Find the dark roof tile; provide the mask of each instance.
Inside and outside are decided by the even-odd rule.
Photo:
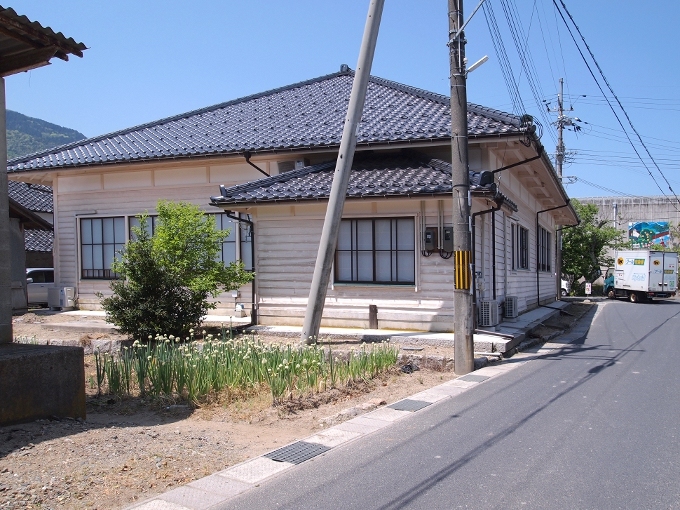
[[[53,231],[27,229],[24,231],[25,237],[25,250],[32,252],[52,252],[53,246],[53,237],[54,239]]]
[[[143,160],[238,153],[246,151],[263,152],[284,149],[305,149],[339,146],[343,124],[354,75],[353,71],[348,70],[254,95],[113,133],[73,143],[10,161],[8,171],[13,172]],[[358,129],[357,143],[361,145],[435,139],[447,139],[450,135],[449,97],[372,76],[369,82],[364,113]],[[469,137],[521,132],[519,117],[470,103],[468,111]]]
[[[31,211],[36,212],[53,213],[53,199],[52,188],[44,185],[30,184],[10,180],[8,183],[8,196],[22,206]]]
[[[425,196],[448,194],[452,193],[451,174],[451,164],[437,159],[431,159],[413,152],[397,155],[355,156],[353,167],[348,186],[346,198]],[[221,195],[210,198],[212,205],[223,207],[231,205],[314,200],[324,200],[329,197],[335,169],[335,162],[327,162],[290,171],[274,176],[227,188],[220,187]],[[501,197],[515,210],[517,206],[499,193],[495,183],[480,186],[481,172],[470,172],[471,189],[476,193],[494,197]]]

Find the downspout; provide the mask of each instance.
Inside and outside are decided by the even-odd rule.
[[[251,155],[250,151],[245,151],[243,154],[245,159],[248,164],[263,174],[268,177],[270,177],[270,175],[266,172],[250,161]]]
[[[252,288],[251,297],[251,320],[249,326],[257,325],[258,313],[256,299],[256,288],[255,253],[255,244],[254,223],[250,220],[242,218],[236,215],[231,211],[225,211],[226,216],[238,222],[243,222],[249,224],[251,231],[251,265],[253,273],[253,279],[251,283]],[[240,231],[239,233],[239,247],[240,245]]]
[[[563,208],[569,206],[570,202],[568,197],[565,204],[561,206],[557,206],[543,210],[537,211],[536,216],[536,226],[535,230],[536,240],[536,278],[537,300],[537,305],[540,307],[555,308],[540,304],[540,278],[539,255],[539,214]]]
[[[495,211],[492,211],[491,215],[492,221],[492,282],[493,296],[493,300],[496,300],[497,296],[496,287],[496,228]]]
[[[475,222],[477,216],[498,211],[502,206],[503,201],[501,200],[499,204],[492,208],[474,213],[471,214],[471,244],[472,248],[471,259],[472,272],[473,308],[475,307],[477,302],[476,297],[476,246],[475,242],[476,228]],[[474,313],[474,323],[478,322]]]

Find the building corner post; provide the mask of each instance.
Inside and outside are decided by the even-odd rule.
[[[6,120],[5,80],[0,76],[0,344],[13,342],[12,327],[11,269],[9,204],[7,174],[7,155]]]

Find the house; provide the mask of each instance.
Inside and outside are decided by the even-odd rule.
[[[50,224],[50,228],[43,228],[39,229],[31,228],[24,229],[25,264],[27,268],[38,267],[46,268],[53,267],[52,247],[53,243],[53,232],[51,226],[53,219],[53,199],[52,190],[49,186],[30,184],[14,181],[8,181],[8,197],[26,210],[30,211]]]
[[[223,248],[224,261],[240,259],[256,271],[256,282],[243,288],[237,298],[229,294],[218,297],[218,308],[228,312],[236,302],[243,303],[260,323],[302,323],[328,192],[354,74],[345,64],[339,72],[106,135],[78,142],[9,162],[9,178],[54,187],[55,277],[60,284],[76,287],[80,308],[98,308],[97,292],[107,293],[114,254],[127,240],[136,216],[147,210],[152,216],[158,198],[194,202],[217,216],[218,228],[232,228]],[[449,98],[373,76],[369,83],[363,117],[358,130],[356,163],[351,194],[345,206],[345,241],[336,262],[336,278],[327,299],[325,324],[364,325],[369,303],[377,305],[381,327],[410,327],[429,330],[450,330],[453,266],[447,251],[451,220],[450,179],[446,176],[450,154]],[[576,223],[576,215],[537,137],[530,117],[523,118],[471,104],[468,112],[470,168],[477,183],[472,194],[475,217],[477,300],[503,302],[507,296],[515,296],[519,312],[555,299],[554,232],[559,225]],[[364,249],[363,231],[380,231],[370,248]],[[377,268],[367,275],[363,257],[373,257]],[[390,248],[380,248],[390,232]],[[209,201],[222,185],[223,192]]]
[[[18,202],[10,194],[9,201],[10,258],[12,313],[26,312],[27,308],[27,292],[26,283],[27,251],[25,245],[25,232],[51,232],[51,224],[34,212],[28,209],[22,204]]]

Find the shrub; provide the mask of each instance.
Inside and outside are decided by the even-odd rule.
[[[120,258],[111,267],[120,277],[111,282],[112,296],[100,299],[109,321],[117,326],[121,332],[139,339],[145,339],[163,332],[177,336],[184,336],[190,328],[197,326],[210,309],[215,308],[217,304],[208,302],[208,297],[215,297],[224,290],[234,290],[251,281],[254,275],[245,270],[241,262],[226,265],[217,259],[220,244],[229,232],[215,230],[214,218],[205,214],[192,204],[158,201],[158,220],[155,234],[150,236],[147,215],[140,216],[140,227],[132,227],[133,237],[120,254]]]

